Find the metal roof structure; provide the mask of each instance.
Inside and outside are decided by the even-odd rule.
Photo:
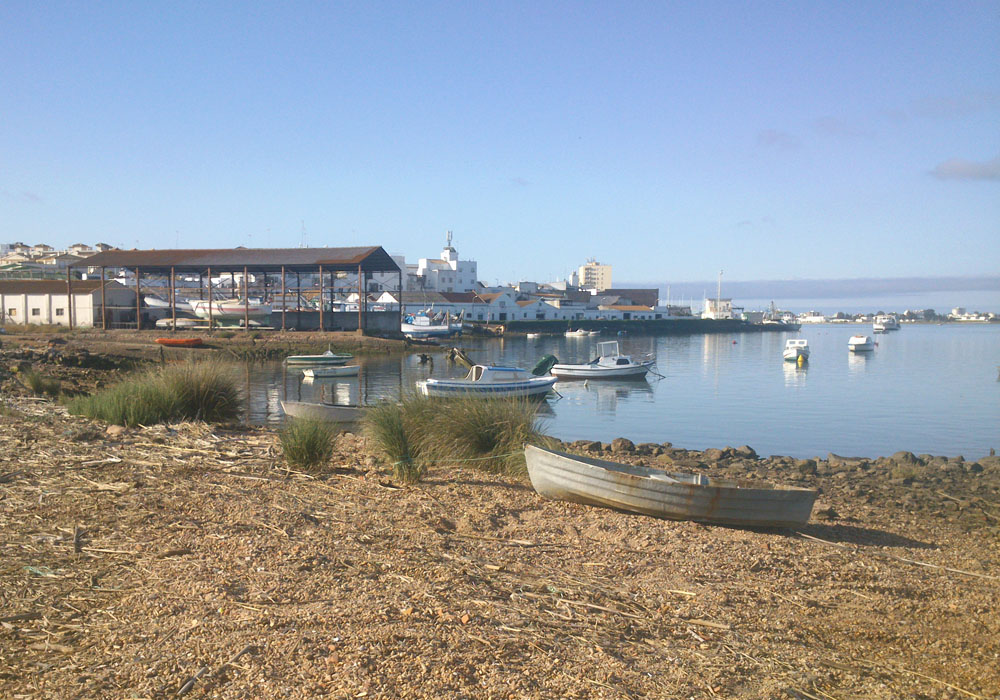
[[[363,272],[400,272],[399,266],[381,246],[366,247],[290,248],[266,248],[143,250],[108,250],[73,263],[69,267],[142,269],[143,272],[199,272],[210,268],[217,272],[241,271],[245,268],[258,272],[279,272],[283,267],[286,271],[312,272],[322,265],[324,271],[357,271],[359,266]]]

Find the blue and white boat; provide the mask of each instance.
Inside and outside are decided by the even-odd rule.
[[[430,397],[519,397],[542,396],[550,390],[557,380],[555,376],[537,376],[526,370],[519,368],[482,365],[473,365],[466,378],[448,379],[429,378],[416,383],[418,392]]]

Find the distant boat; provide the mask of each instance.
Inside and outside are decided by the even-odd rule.
[[[582,364],[568,364],[556,363],[551,368],[551,374],[562,380],[567,379],[602,379],[635,378],[644,377],[649,370],[655,363],[655,359],[648,356],[635,360],[630,355],[621,355],[618,341],[608,341],[597,344],[598,356],[589,362]]]
[[[808,360],[810,353],[807,339],[787,339],[783,353],[783,360],[790,361]]]
[[[875,344],[873,340],[870,336],[862,335],[854,335],[849,339],[848,344],[849,350],[852,352],[869,352],[874,350]]]
[[[541,337],[541,333],[527,333],[526,336],[529,339],[536,339]]]
[[[892,314],[884,314],[882,315],[877,315],[873,322],[873,332],[885,332],[901,329],[896,316]]]
[[[580,328],[582,329],[570,330],[565,332],[564,335],[566,337],[585,337],[589,336],[589,332],[587,330]]]
[[[349,430],[355,427],[361,421],[363,409],[358,406],[333,405],[290,401],[280,401],[281,408],[286,415],[296,418],[321,421],[334,424],[342,430]]]
[[[795,527],[807,523],[818,491],[812,489],[771,486],[763,482],[714,479],[700,474],[675,474],[652,468],[611,462],[527,445],[524,452],[532,487],[543,497],[623,510],[662,518],[741,526]]]
[[[196,327],[200,323],[204,323],[195,319],[178,317],[176,320],[176,327],[179,329]],[[157,320],[155,324],[157,328],[173,328],[175,319],[168,317]]]
[[[343,365],[349,360],[354,356],[347,353],[342,354],[338,353],[334,353],[328,349],[325,353],[316,355],[290,355],[285,358],[285,363],[290,365],[301,364]]]
[[[352,365],[348,366],[331,366],[303,369],[302,372],[305,377],[310,378],[321,378],[358,375],[359,371],[359,365]]]
[[[143,301],[149,308],[156,308],[171,309],[170,301],[156,295],[150,294],[143,294]],[[175,298],[175,302],[174,307],[177,311],[190,313],[194,311],[190,300],[186,299]]]
[[[519,368],[478,365],[474,365],[464,379],[445,379],[431,378],[416,383],[418,392],[431,397],[516,397],[543,396],[550,391],[557,380],[556,376],[538,376]]]
[[[453,321],[448,314],[440,314],[434,316],[427,312],[406,315],[400,325],[401,332],[407,337],[413,339],[423,339],[437,337],[445,337],[461,332],[463,328],[463,321],[459,317]]]
[[[255,318],[269,316],[272,310],[270,305],[257,302],[247,302],[237,299],[227,300],[194,300],[190,302],[194,314],[200,318],[217,320],[230,319],[239,319],[247,316]]]

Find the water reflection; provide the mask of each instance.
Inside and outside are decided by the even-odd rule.
[[[870,352],[862,353],[848,351],[848,370],[851,375],[867,372],[868,368],[868,363],[873,360],[874,353]]]
[[[783,361],[783,368],[784,384],[787,386],[803,386],[806,380],[808,367],[808,361],[800,365],[795,362]]]
[[[644,396],[651,400],[653,393],[653,389],[645,378],[640,379],[611,381],[565,381],[557,382],[555,388],[562,397],[577,405],[595,405],[600,412],[614,413],[620,401],[626,401]]]

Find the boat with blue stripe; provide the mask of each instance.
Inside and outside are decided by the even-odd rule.
[[[521,368],[484,365],[476,365],[472,367],[465,378],[446,379],[432,378],[417,383],[417,391],[429,397],[469,397],[519,397],[542,396],[550,391],[557,378],[553,376],[539,376]]]

